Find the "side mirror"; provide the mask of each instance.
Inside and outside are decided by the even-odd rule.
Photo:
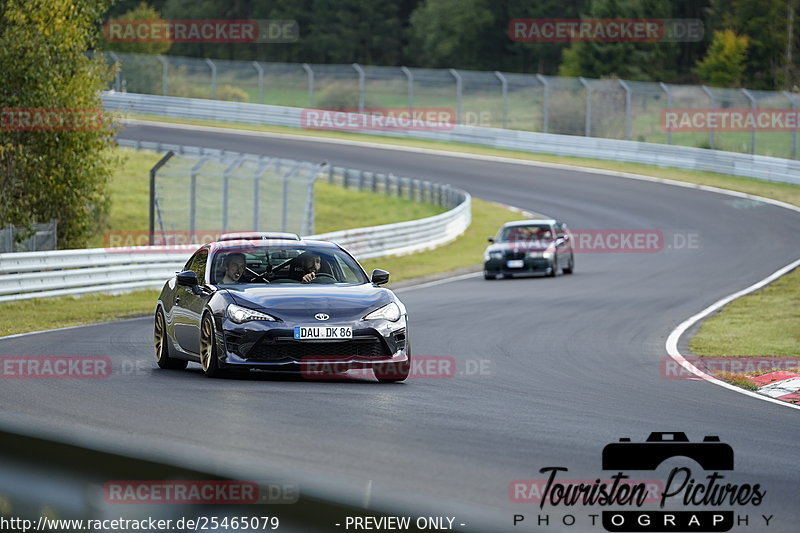
[[[495,242],[495,239],[493,237],[489,237],[487,238],[488,242],[493,243]]]
[[[389,272],[380,269],[376,269],[372,271],[371,282],[376,285],[381,285],[389,282]]]
[[[193,271],[184,271],[177,274],[177,284],[181,286],[196,287],[198,284],[197,274]]]

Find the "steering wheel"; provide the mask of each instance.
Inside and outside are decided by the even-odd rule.
[[[321,273],[317,272],[315,278],[309,283],[314,283],[318,279],[325,278],[329,278],[335,282],[337,281],[336,277],[328,273]]]

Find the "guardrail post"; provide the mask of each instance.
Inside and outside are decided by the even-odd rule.
[[[264,104],[265,102],[264,72],[258,61],[253,61],[252,64],[258,73],[259,103]]]
[[[308,105],[309,108],[313,107],[314,97],[314,72],[308,63],[303,63],[302,67],[307,74],[307,83]]]
[[[623,80],[619,79],[618,81],[625,91],[626,92],[625,105],[625,140],[631,140],[632,109],[632,92],[630,88],[627,83]]]
[[[120,93],[122,88],[121,79],[121,68],[122,62],[118,56],[113,52],[107,52],[114,62],[120,64],[115,70],[115,90]]]
[[[414,109],[414,81],[413,74],[410,69],[404,66],[399,67],[407,79],[408,101],[408,105],[409,109]]]
[[[211,59],[205,57],[205,62],[209,67],[211,71],[211,98],[216,99],[217,70],[215,65]]]
[[[742,87],[741,92],[747,97],[751,105],[751,109],[753,113],[753,118],[755,119],[756,112],[757,108],[757,104],[756,100],[748,90]],[[753,127],[751,130],[751,140],[750,153],[755,155],[756,135],[755,120],[753,123]]]
[[[792,128],[792,135],[791,158],[796,160],[797,150],[797,128]],[[785,97],[790,101],[792,108],[793,112],[797,112],[797,104],[795,98],[789,92],[784,90],[782,92]]]
[[[716,100],[711,90],[705,85],[701,85],[702,90],[704,91],[709,98],[710,104],[712,110],[716,110]],[[709,127],[709,145],[711,149],[715,149],[714,129]]]
[[[592,90],[590,85],[587,80],[580,76],[578,79],[585,89],[586,95],[585,125],[584,136],[591,137],[592,106]]]
[[[462,79],[460,75],[455,69],[449,69],[450,74],[453,76],[456,82],[456,123],[461,125],[462,121],[462,89],[463,91]]]
[[[503,74],[498,71],[494,71],[495,76],[499,79],[501,83],[502,99],[503,103],[502,120],[502,126],[505,130],[507,127],[508,105],[508,85],[507,80]]]
[[[550,87],[549,83],[545,77],[540,74],[536,74],[537,78],[543,86],[543,133],[549,133],[549,99]]]
[[[359,113],[363,113],[365,105],[365,74],[363,68],[357,63],[353,63],[352,66],[356,71],[358,75],[358,103]]]
[[[169,159],[175,155],[173,151],[169,151],[150,169],[149,212],[149,237],[148,241],[151,246],[154,245],[155,219],[155,213],[156,193],[155,189],[156,185],[156,176],[157,172]]]
[[[163,96],[168,96],[168,66],[169,68],[168,60],[162,55],[156,55],[157,59],[161,62],[162,66],[162,92]]]
[[[672,94],[670,89],[668,85],[662,82],[658,82],[660,86],[667,96],[667,112],[670,112],[672,108]],[[671,144],[672,132],[669,128],[666,133],[666,142],[669,146]]]

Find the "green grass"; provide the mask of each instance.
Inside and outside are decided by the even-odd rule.
[[[738,299],[725,306],[722,311],[704,321],[698,332],[689,342],[689,348],[694,354],[704,357],[800,357],[800,270],[795,270],[759,291]]]
[[[34,299],[0,304],[0,335],[8,335],[45,329],[49,329],[122,319],[154,312],[154,304],[160,291],[149,290],[129,293],[121,295],[105,295],[97,294],[85,295],[79,299],[68,297]]]

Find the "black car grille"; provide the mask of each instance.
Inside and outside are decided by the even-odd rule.
[[[526,252],[522,251],[506,251],[505,254],[505,259],[510,260],[514,260],[525,259]]]
[[[328,359],[347,358],[356,356],[370,358],[382,358],[391,356],[383,342],[377,338],[366,338],[347,341],[327,342],[296,341],[291,339],[257,343],[247,354],[246,358],[251,361],[262,361],[299,360],[322,358]]]

